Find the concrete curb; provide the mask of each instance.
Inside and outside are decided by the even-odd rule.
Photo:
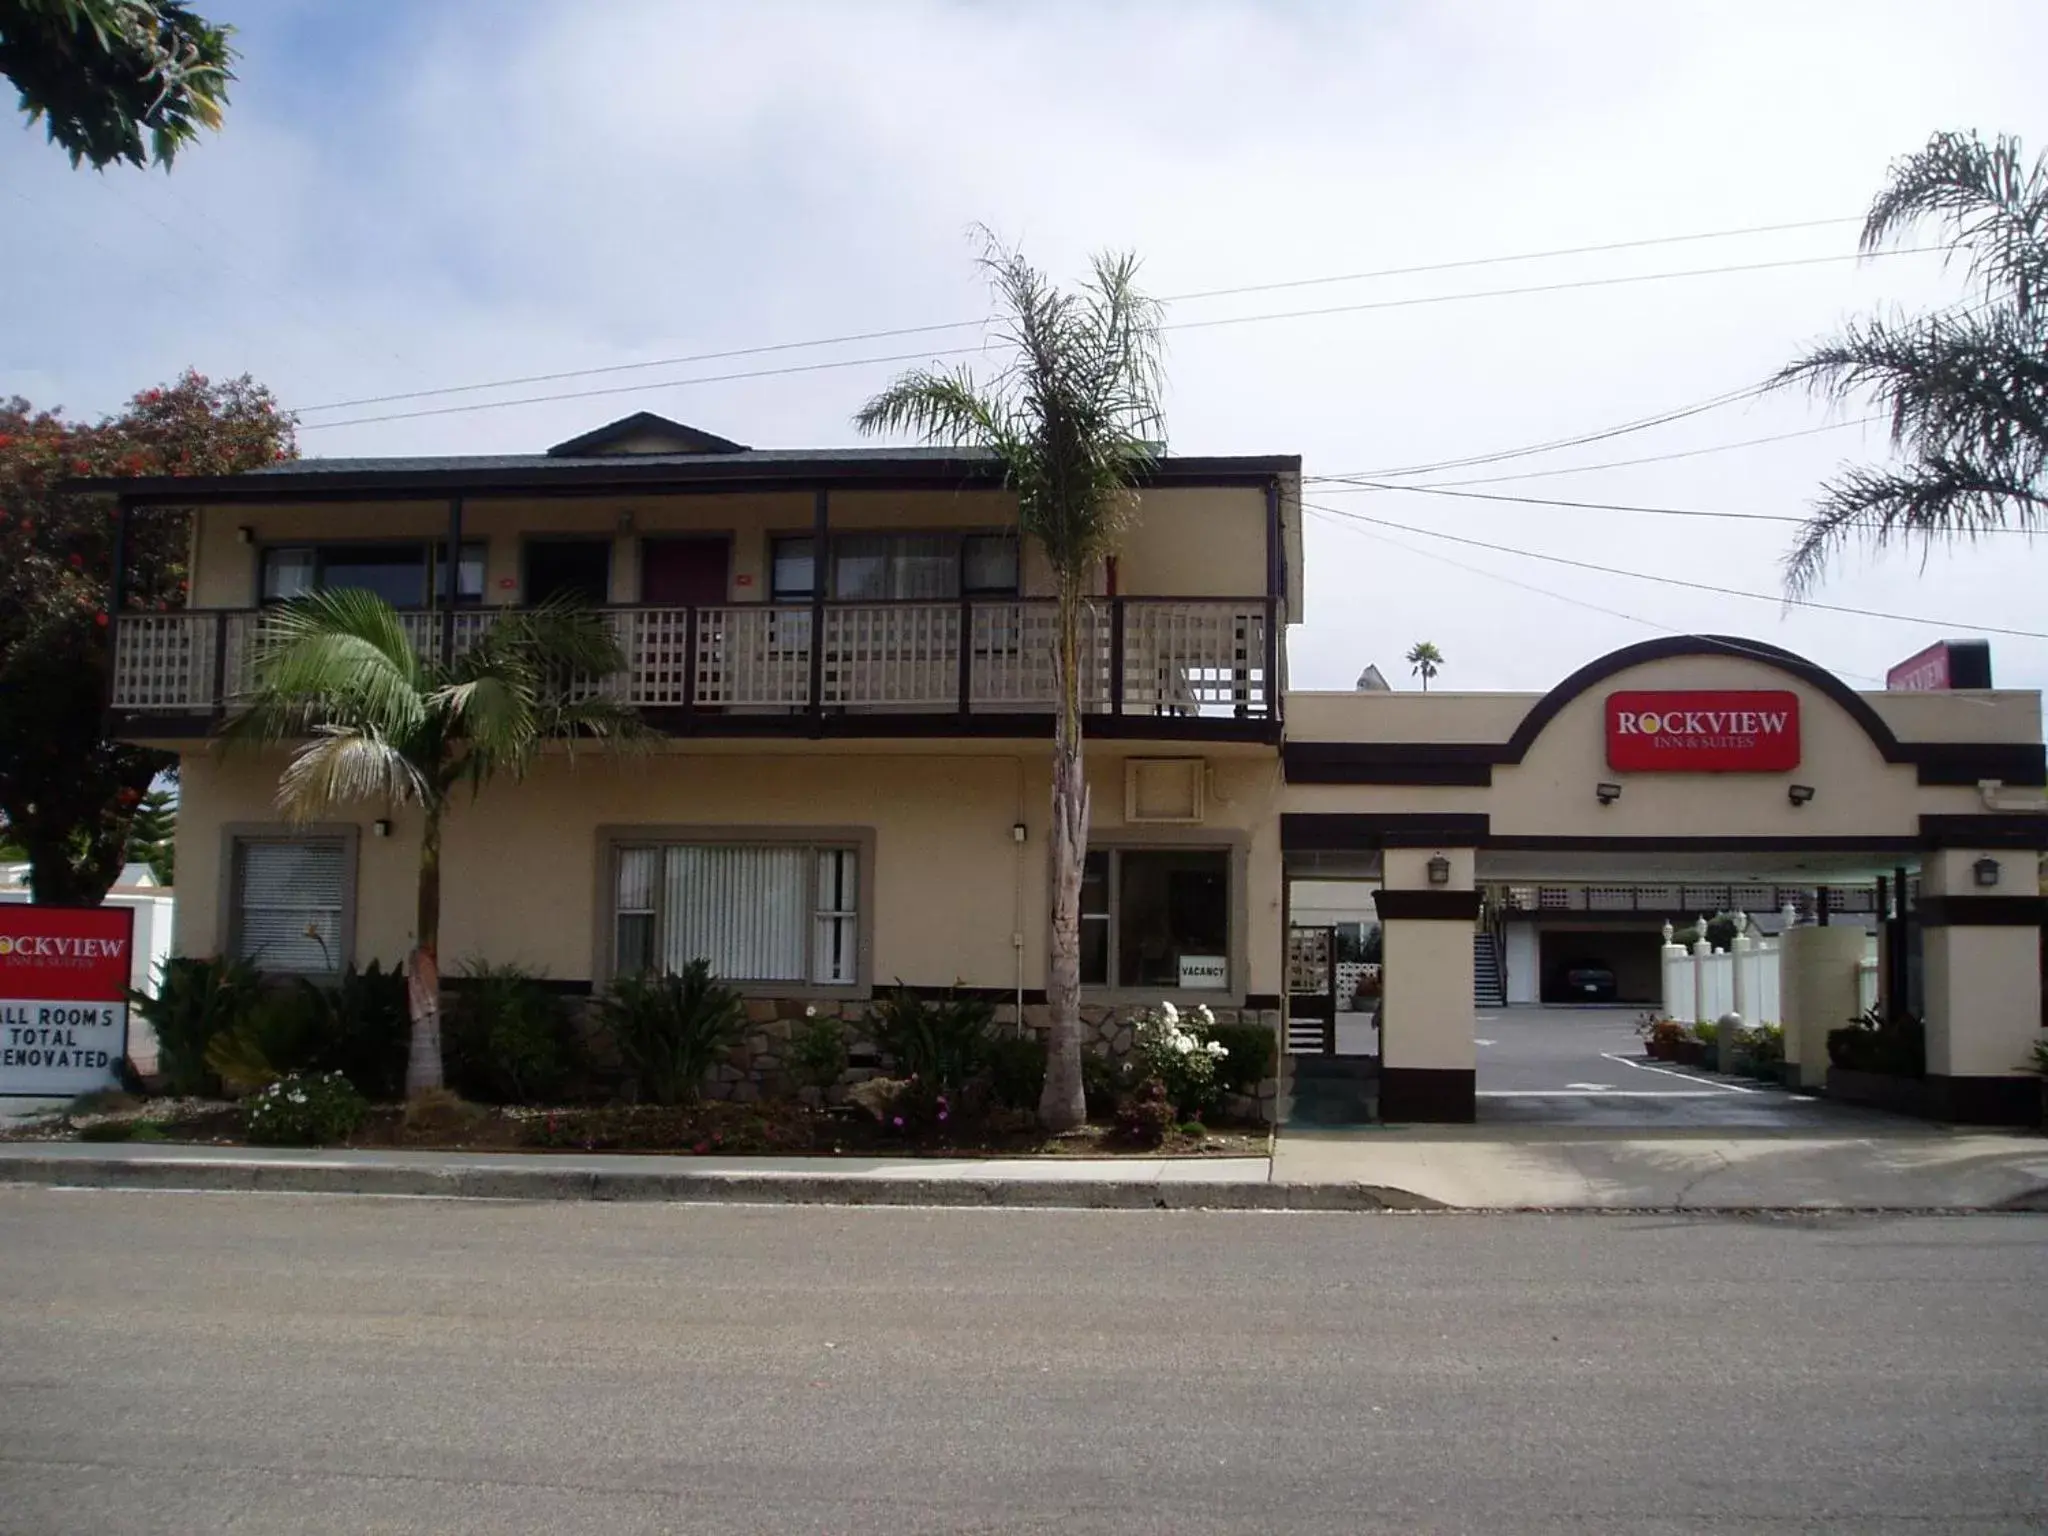
[[[1007,1179],[681,1173],[634,1170],[571,1171],[516,1167],[425,1167],[157,1158],[48,1159],[0,1155],[0,1182],[67,1188],[230,1191],[531,1200],[1010,1208],[1364,1211],[1443,1211],[1443,1204],[1405,1190],[1361,1184],[1291,1184],[1187,1181],[1125,1182],[1049,1178]]]

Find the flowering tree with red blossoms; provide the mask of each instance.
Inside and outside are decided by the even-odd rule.
[[[108,739],[105,712],[110,651],[108,611],[117,520],[114,499],[62,489],[75,476],[223,475],[297,456],[294,428],[266,390],[245,376],[219,385],[189,370],[173,384],[138,394],[121,413],[92,424],[65,420],[57,411],[37,411],[24,399],[0,400],[0,811],[6,840],[22,848],[30,863],[33,900],[47,904],[96,904],[118,875],[136,809],[155,778],[176,763],[169,755]],[[185,509],[151,508],[133,514],[127,543],[125,611],[163,611],[184,606],[190,515]]]

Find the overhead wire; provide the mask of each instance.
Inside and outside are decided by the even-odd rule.
[[[1223,287],[1165,296],[1160,301],[1166,304],[1412,275],[1833,226],[1859,222],[1856,215],[1769,224],[1387,268],[1359,272]],[[870,330],[807,340],[765,344],[634,362],[551,372],[295,407],[297,413],[345,409],[625,372],[814,348],[981,327],[989,322],[985,318]]]
[[[1765,593],[1616,567],[1396,522],[1347,509],[1327,507],[1304,501],[1304,509],[1324,517],[1363,523],[1400,532],[1571,568],[1787,607],[1793,607],[1955,631],[1966,631],[2048,641],[2048,633],[1967,621],[1932,618]]]
[[[1871,259],[1857,253],[1841,254],[1514,287],[1209,319],[1166,322],[1162,331],[1183,331],[1500,298]],[[301,432],[508,408],[523,405],[688,387],[704,384],[962,355],[986,350],[985,345],[775,367],[731,373],[553,393],[300,424]],[[1758,386],[1668,417],[1672,419],[1762,391]],[[1926,254],[1948,250],[1947,246],[1924,246],[1874,253],[1879,256]],[[1487,462],[1481,458],[1432,467],[1461,467],[1462,462]],[[1579,440],[1590,441],[1617,434],[1607,432]]]

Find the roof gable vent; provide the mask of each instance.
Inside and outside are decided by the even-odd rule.
[[[592,431],[549,447],[548,456],[567,458],[635,455],[726,454],[747,452],[747,446],[653,413],[643,411],[624,417]]]

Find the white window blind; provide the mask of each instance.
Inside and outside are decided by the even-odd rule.
[[[343,925],[346,883],[346,846],[340,838],[297,840],[247,840],[238,845],[234,954],[268,971],[315,973],[338,970],[346,961]]]
[[[709,844],[621,848],[616,863],[614,964],[618,971],[658,970],[678,973],[696,959],[708,960],[713,974],[732,982],[851,984],[858,981],[859,917],[857,851],[800,844]]]

